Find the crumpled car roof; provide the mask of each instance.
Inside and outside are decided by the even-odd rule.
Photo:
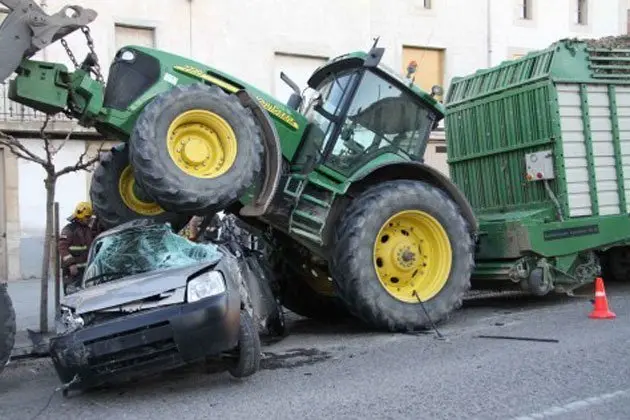
[[[84,276],[86,280],[105,273],[122,273],[133,274],[195,265],[202,262],[211,263],[219,261],[223,255],[216,245],[208,243],[195,243],[173,232],[169,224],[151,222],[147,220],[140,220],[127,223],[105,232],[97,237],[91,247]]]

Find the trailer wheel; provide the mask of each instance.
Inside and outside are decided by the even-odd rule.
[[[253,375],[259,370],[261,355],[261,344],[259,334],[254,322],[250,316],[246,311],[242,310],[240,314],[240,326],[238,342],[238,346],[234,353],[235,358],[228,362],[228,370],[231,375],[237,378],[241,378]]]
[[[607,252],[606,259],[606,265],[605,270],[615,282],[621,282],[630,281],[630,247],[626,246],[614,247]]]
[[[174,230],[178,231],[186,225],[190,217],[167,212],[163,209],[136,183],[133,170],[129,163],[128,148],[126,144],[122,143],[104,154],[94,172],[90,187],[90,196],[95,212],[106,228],[112,228],[126,222],[136,219],[150,219],[160,222],[170,222]]]
[[[242,106],[237,97],[226,93],[216,86],[209,87],[201,83],[184,86],[179,86],[157,96],[142,112],[136,123],[130,139],[130,158],[140,184],[165,210],[174,212],[196,214],[220,211],[236,201],[251,187],[257,183],[264,154],[263,141],[254,116],[249,110]]]
[[[9,295],[7,289],[7,285],[0,283],[0,366],[0,373],[3,371],[10,357],[14,345],[16,328],[16,322],[14,309]]]
[[[464,294],[469,290],[474,260],[473,242],[465,220],[455,203],[439,189],[425,182],[406,180],[384,182],[367,190],[350,204],[337,224],[331,269],[340,295],[352,313],[373,327],[397,331],[408,331],[427,327],[430,323],[418,300],[420,297],[433,323],[445,320],[450,313],[461,306]]]

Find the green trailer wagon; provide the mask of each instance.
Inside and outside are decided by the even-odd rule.
[[[465,193],[480,221],[473,286],[482,288],[500,281],[521,286],[527,291],[540,295],[555,291],[569,293],[582,285],[590,283],[601,273],[616,279],[626,279],[630,273],[630,219],[628,213],[630,198],[630,49],[602,48],[601,41],[562,40],[545,49],[467,76],[454,78],[447,94],[445,118],[448,156],[451,178]]]

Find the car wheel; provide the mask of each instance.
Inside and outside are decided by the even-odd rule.
[[[228,362],[228,371],[233,377],[240,378],[250,376],[259,370],[260,365],[261,353],[261,344],[259,335],[256,327],[250,315],[246,311],[242,310],[240,314],[240,325],[238,345],[234,352],[234,359]]]

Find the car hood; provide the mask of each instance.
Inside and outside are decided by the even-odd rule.
[[[66,296],[61,299],[61,305],[72,308],[78,315],[124,305],[160,295],[163,293],[185,288],[189,278],[201,270],[215,266],[217,261],[201,263],[182,267],[158,270],[126,277],[103,284],[91,287]],[[185,294],[181,293],[180,301],[183,301]],[[170,303],[175,303],[171,299]]]

